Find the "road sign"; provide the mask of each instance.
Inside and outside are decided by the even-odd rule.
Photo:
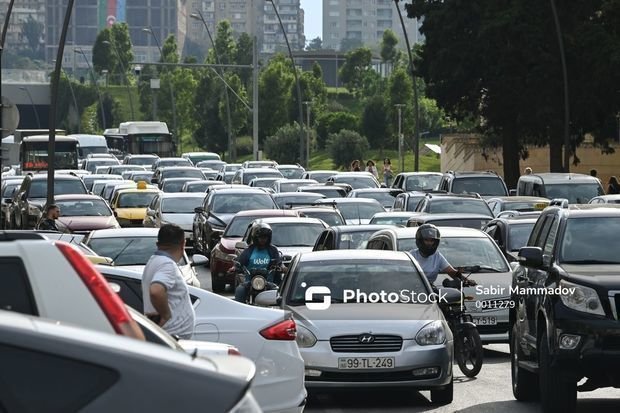
[[[2,105],[1,109],[2,115],[2,126],[3,130],[0,133],[1,137],[3,138],[9,135],[13,134],[19,123],[20,118],[19,113],[17,106],[10,101],[6,96],[2,96]]]
[[[150,79],[150,88],[153,89],[160,89],[160,79]]]

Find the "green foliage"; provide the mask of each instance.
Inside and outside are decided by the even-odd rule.
[[[358,129],[359,123],[359,117],[351,113],[342,111],[344,112],[326,112],[320,115],[317,119],[317,146],[320,148],[324,148],[330,135],[339,133],[340,131],[345,129],[354,131]]]
[[[219,57],[221,64],[232,64],[237,56],[236,44],[234,39],[232,27],[228,20],[222,20],[217,25],[215,39],[215,48]],[[213,50],[209,50],[209,60],[215,64],[216,60],[213,54]],[[243,42],[247,42],[247,38],[246,40]]]
[[[386,29],[383,33],[380,49],[380,53],[381,57],[384,62],[395,62],[398,56],[398,52],[397,47],[398,43],[398,39],[396,35],[392,29]]]
[[[323,49],[322,44],[322,40],[319,36],[315,38],[311,39],[306,47],[307,52],[308,51],[316,51],[321,50]]]
[[[323,71],[320,65],[317,61],[315,61],[312,66],[312,72],[313,76],[317,79],[322,79],[323,77]]]
[[[96,89],[90,85],[85,85],[69,80],[63,72],[60,78],[58,92],[57,117],[57,123],[59,128],[64,129],[71,133],[81,131],[81,127],[77,123],[81,121],[85,109],[98,101]],[[72,115],[75,115],[76,119],[72,119]],[[75,94],[75,102],[72,98]]]
[[[232,136],[236,136],[239,132],[245,128],[248,120],[247,109],[239,99],[230,91],[229,96],[231,118]],[[248,100],[247,94],[239,76],[233,72],[225,76],[226,81],[239,97],[240,97],[246,101]],[[219,103],[219,117],[222,121],[226,120],[226,128],[228,127],[227,122],[227,107],[225,99],[221,99]]]
[[[300,152],[300,142],[302,135],[305,143],[305,135],[306,131],[302,130],[297,122],[293,124],[285,125],[278,129],[274,135],[267,138],[265,141],[264,149],[266,154],[269,159],[276,159],[283,164],[291,164],[300,162],[299,158]]]
[[[245,156],[253,154],[253,142],[252,137],[248,136],[241,136],[236,139],[236,148],[238,156]]]
[[[365,75],[372,70],[371,66],[372,60],[372,53],[370,49],[365,47],[362,47],[351,51],[346,54],[345,61],[339,71],[340,78],[344,85],[350,90],[355,93],[359,92],[363,85]]]
[[[238,37],[235,50],[236,52],[235,59],[235,63],[241,65],[252,65],[253,45],[253,40],[251,36],[244,32]],[[235,70],[237,74],[241,79],[242,83],[247,90],[250,90],[251,86],[251,79],[252,73],[251,69],[240,68]]]
[[[354,131],[344,129],[335,134],[330,134],[327,146],[328,151],[337,167],[348,167],[353,160],[360,159],[364,159],[366,153],[369,149],[369,144],[367,139]]]
[[[288,123],[291,98],[291,89],[294,82],[294,76],[291,69],[290,61],[282,54],[278,54],[272,58],[260,74],[259,87],[260,111],[259,109],[260,135],[261,141],[267,136],[273,135],[282,126]]]
[[[364,109],[361,120],[361,131],[367,138],[371,147],[384,149],[383,148],[390,145],[390,129],[389,114],[384,97],[380,95],[376,95],[368,100]]]
[[[193,133],[194,140],[202,147],[217,152],[223,152],[227,146],[227,136],[225,128],[225,121],[220,120],[220,116],[219,106],[223,91],[220,80],[215,75],[212,71],[203,71],[198,80],[198,84],[194,98],[195,117],[197,121],[197,126]]]
[[[114,73],[114,70],[117,64],[118,59],[112,47],[105,42],[112,43],[113,39],[112,35],[112,31],[110,28],[106,28],[101,31],[98,34],[95,41],[92,52],[92,60],[94,71],[100,74],[103,70],[107,70],[110,73]]]
[[[118,64],[115,69],[115,73],[121,73],[125,75],[130,68],[130,64],[134,59],[128,25],[125,22],[112,25],[111,30],[111,39],[113,48],[111,51],[116,55]]]
[[[404,67],[397,67],[391,74],[388,80],[388,85],[386,93],[386,99],[392,125],[394,125],[394,130],[398,129],[398,109],[394,105],[401,104],[407,105],[401,109],[402,111],[402,133],[413,128],[414,119],[413,110],[413,85],[411,77]]]
[[[179,58],[177,42],[175,36],[171,34],[166,38],[162,47],[162,55],[160,58],[160,62],[171,63],[179,63]],[[173,68],[168,70],[174,70]]]

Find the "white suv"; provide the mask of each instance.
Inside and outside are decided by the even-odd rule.
[[[42,234],[29,231],[0,231],[0,281],[2,285],[0,289],[0,310],[6,310],[53,319],[89,329],[132,337],[144,340],[144,335],[126,309],[123,303],[102,276],[77,248],[67,243],[59,241],[51,241]]]

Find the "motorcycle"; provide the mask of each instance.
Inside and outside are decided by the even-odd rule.
[[[463,374],[468,377],[475,377],[481,370],[483,363],[483,348],[481,339],[479,333],[471,315],[466,313],[461,301],[474,298],[465,296],[463,292],[461,300],[440,305],[443,311],[448,324],[454,336],[455,350],[455,357],[459,367]],[[457,289],[462,292],[462,286],[466,286],[471,285],[467,282],[468,277],[473,273],[480,270],[475,267],[468,267],[463,270],[470,273],[465,277],[465,281],[462,285],[460,280],[446,279],[442,282],[443,287]]]
[[[254,305],[256,296],[262,292],[268,290],[277,289],[281,279],[281,271],[276,260],[271,260],[269,267],[266,269],[256,269],[248,270],[247,267],[235,263],[238,270],[235,284],[235,288],[239,285],[245,283],[248,277],[250,280],[246,295],[245,304]],[[268,281],[271,278],[273,282]]]

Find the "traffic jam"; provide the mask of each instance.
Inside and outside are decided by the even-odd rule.
[[[581,412],[578,393],[620,386],[620,240],[620,195],[608,195],[597,177],[570,173],[523,173],[515,189],[508,188],[500,175],[487,171],[395,172],[394,179],[381,182],[374,173],[362,171],[311,170],[270,160],[227,163],[213,152],[188,152],[176,157],[166,126],[158,122],[126,122],[114,139],[93,135],[56,136],[53,182],[49,180],[48,136],[46,131],[19,131],[2,141],[3,151],[13,157],[3,165],[1,188],[0,279],[0,411],[127,411],[294,412],[311,411],[324,392],[348,391],[360,395],[370,390],[400,389],[425,398],[419,410],[453,411],[459,397],[488,369],[488,347],[500,344],[507,348],[506,380],[494,380],[512,395],[513,406],[526,405],[525,411]],[[153,130],[161,128],[158,141],[153,142]]]

